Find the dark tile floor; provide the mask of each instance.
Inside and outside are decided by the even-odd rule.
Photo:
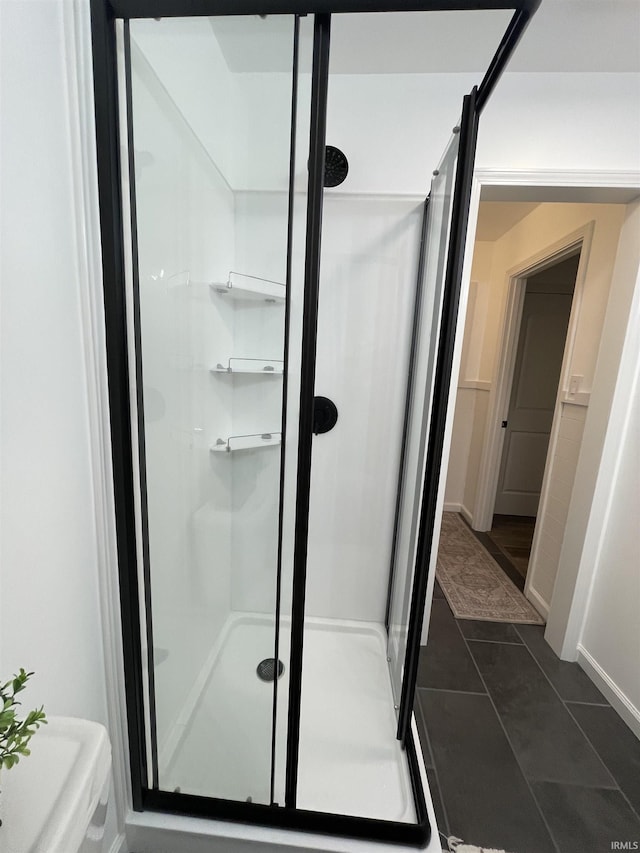
[[[456,620],[436,583],[428,646],[421,652],[416,703],[416,716],[440,831],[480,846],[502,848],[512,853],[605,853],[614,849],[612,842],[640,842],[640,743],[576,663],[561,662],[545,642],[542,627]]]

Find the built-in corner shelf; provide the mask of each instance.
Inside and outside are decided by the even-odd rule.
[[[211,452],[218,453],[231,453],[246,450],[281,445],[281,433],[263,433],[261,434],[255,434],[231,436],[225,439],[219,437],[216,441],[210,448]]]
[[[210,284],[215,292],[228,299],[253,302],[260,301],[267,303],[284,303],[286,290],[285,285],[281,283],[235,272],[230,272],[227,282]]]
[[[211,368],[211,372],[215,373],[230,374],[243,374],[271,376],[283,374],[284,362],[281,360],[271,360],[247,358],[229,358],[226,364],[218,363],[215,368]]]

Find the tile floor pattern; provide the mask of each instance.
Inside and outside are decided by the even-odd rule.
[[[480,846],[503,848],[511,853],[608,853],[614,841],[640,844],[640,743],[577,664],[560,661],[545,642],[541,626],[456,620],[436,583],[428,648],[421,651],[415,712],[440,831]]]

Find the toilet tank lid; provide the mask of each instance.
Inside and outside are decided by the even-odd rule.
[[[79,848],[109,776],[111,765],[111,749],[106,729],[101,724],[83,719],[64,717],[48,717],[48,725],[42,727],[30,742],[31,756],[22,759],[11,771],[5,771],[1,781],[0,814],[3,824],[0,828],[0,849],[5,853],[72,853]]]

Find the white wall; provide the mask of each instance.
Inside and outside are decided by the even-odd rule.
[[[640,170],[640,152],[636,143],[640,135],[640,110],[632,108],[640,99],[640,76],[629,73],[557,74],[506,72],[487,106],[480,124],[476,164],[478,169],[569,170]],[[459,120],[463,96],[481,79],[479,74],[337,74],[330,77],[327,141],[343,149],[350,162],[350,175],[344,191],[380,193],[426,193],[434,170],[440,159],[454,126]],[[259,75],[246,74],[241,76],[243,89],[253,104],[259,104]],[[262,173],[263,185],[268,186],[269,175]]]
[[[89,399],[96,393],[87,387],[87,344],[90,331],[81,323],[88,285],[82,232],[88,223],[77,203],[82,171],[75,144],[79,131],[72,70],[65,56],[67,22],[60,2],[4,0],[0,3],[0,98],[2,106],[0,180],[1,228],[0,388],[1,394],[0,677],[4,680],[21,666],[36,671],[24,699],[25,708],[43,704],[48,714],[84,717],[107,724],[107,694],[98,583],[99,542],[107,533],[96,529],[92,444],[98,437],[90,433]],[[115,821],[110,814],[107,848],[116,834]]]
[[[481,118],[476,164],[478,169],[566,170],[640,170],[640,152],[636,143],[640,135],[640,111],[632,108],[640,99],[640,76],[629,73],[505,73]],[[349,179],[342,189],[351,192],[427,194],[431,178],[455,125],[459,121],[463,97],[481,80],[479,74],[433,74],[337,74],[330,77],[327,141],[345,151],[350,163]],[[241,82],[245,97],[257,110],[265,75],[243,74]],[[252,177],[263,188],[270,188],[270,172]],[[302,75],[302,89],[309,90],[307,77]],[[266,75],[282,77],[282,85],[287,85],[286,75]],[[305,157],[298,158],[300,168],[304,168]],[[298,138],[300,148],[307,140]]]
[[[640,288],[638,234],[640,227],[640,205],[631,205],[621,236],[619,260],[614,275],[621,283],[616,300],[610,305],[603,337],[603,346],[607,345],[609,358],[602,359],[599,369],[610,375],[609,394],[613,394],[608,422],[602,416],[597,426],[606,431],[599,472],[593,491],[593,500],[579,565],[569,565],[567,588],[576,577],[568,636],[563,637],[552,623],[549,627],[552,640],[570,647],[575,643],[571,633],[579,632],[578,659],[596,680],[640,738],[640,617],[638,609],[640,598],[637,522],[640,512]],[[562,583],[555,593],[561,604],[569,591]],[[622,347],[620,332],[626,331]],[[585,442],[592,439],[585,434]]]
[[[505,73],[482,116],[478,145],[477,167],[482,169],[559,170],[575,171],[588,170],[640,170],[640,149],[636,143],[640,133],[640,111],[637,106],[640,95],[640,75],[631,73]]]
[[[593,574],[597,575],[599,547],[602,532],[607,523],[606,509],[610,506],[610,494],[615,481],[615,464],[611,456],[620,445],[616,433],[622,434],[633,402],[633,385],[629,377],[629,357],[634,368],[636,355],[632,331],[637,313],[638,289],[637,285],[640,256],[637,236],[640,220],[640,204],[627,205],[627,213],[621,232],[607,312],[602,333],[600,351],[577,471],[574,490],[575,496],[568,517],[546,636],[556,651],[567,657],[575,656],[575,648],[580,636]]]
[[[491,281],[491,268],[494,246],[493,242],[477,241],[474,249],[465,323],[451,444],[445,492],[445,509],[462,513],[470,522],[473,512],[481,453],[484,436],[491,383],[482,361],[484,352],[490,344],[487,340],[489,302],[487,298],[487,283]]]
[[[636,721],[636,732],[640,733],[640,670],[637,664],[640,657],[640,574],[638,570],[638,551],[637,520],[640,516],[640,456],[640,396],[636,369],[634,387],[629,388],[629,405],[626,435],[621,436],[616,426],[615,440],[619,448],[616,477],[610,498],[610,510],[604,531],[598,561],[598,571],[592,589],[578,653],[589,656],[591,665],[595,665],[607,676],[633,711]],[[640,352],[635,341],[636,364],[640,364]],[[635,322],[640,321],[636,311]]]
[[[640,74],[549,74],[505,73],[481,118],[476,164],[478,169],[640,170],[640,151],[636,141],[640,136],[640,110],[632,108],[640,99]],[[342,148],[350,160],[349,192],[418,193],[427,191],[433,169],[437,166],[454,125],[459,121],[462,97],[479,81],[479,74],[396,74],[392,75],[337,75],[331,78],[329,94],[330,114],[327,130],[328,141]]]
[[[96,584],[96,543],[93,512],[82,329],[79,322],[81,281],[78,272],[73,168],[69,154],[69,128],[72,118],[66,105],[67,85],[62,48],[60,7],[48,2],[23,3],[2,2],[2,116],[2,352],[2,543],[2,669],[6,674],[20,665],[37,670],[29,701],[44,702],[51,713],[81,714],[103,721],[105,716],[103,671]],[[58,648],[54,661],[51,656],[52,643]],[[66,677],[71,666],[74,678]]]

